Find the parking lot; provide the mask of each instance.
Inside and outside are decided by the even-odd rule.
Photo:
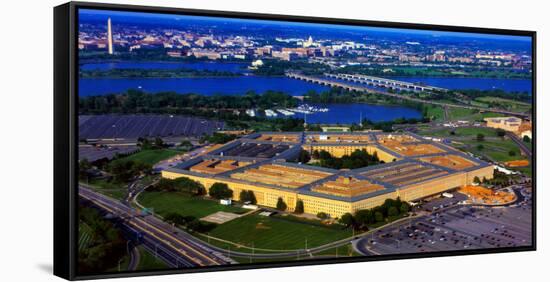
[[[496,207],[450,206],[446,208],[440,208],[440,203],[429,206],[437,206],[440,210],[395,226],[390,226],[377,231],[372,234],[357,241],[355,245],[357,250],[366,255],[395,254],[460,250],[506,247],[531,246],[531,204],[528,196],[523,201],[507,207]]]

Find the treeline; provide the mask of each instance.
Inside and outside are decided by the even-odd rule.
[[[79,239],[79,244],[85,244],[79,247],[78,256],[78,274],[90,274],[104,272],[117,266],[118,260],[126,254],[126,242],[120,230],[116,228],[113,223],[102,218],[99,212],[95,209],[79,205],[78,209],[79,227],[79,237],[85,236],[91,239],[80,241]]]
[[[227,134],[215,132],[211,135],[206,135],[200,138],[199,142],[202,144],[207,142],[211,144],[223,144],[233,140],[237,138],[237,135],[233,134]]]
[[[416,77],[459,77],[482,78],[491,78],[514,79],[521,78],[530,79],[532,75],[528,72],[521,72],[508,68],[498,68],[500,69],[472,67],[461,68],[459,73],[455,71],[458,69],[452,67],[446,68],[413,67],[390,67],[392,71],[387,71],[388,66],[376,65],[355,65],[351,66],[348,66],[335,70],[336,73],[344,73],[370,75],[374,76],[389,77],[418,76]]]
[[[411,124],[426,123],[430,122],[430,118],[427,117],[427,110],[422,110],[423,116],[422,118],[398,118],[393,120],[387,121],[374,122],[368,119],[363,119],[361,125],[355,124],[351,124],[353,125],[349,128],[353,131],[364,130],[381,130],[385,132],[393,132],[393,126],[396,125]]]
[[[328,90],[319,92],[312,90],[308,91],[305,95],[304,101],[311,103],[362,103],[371,104],[394,105],[398,105],[415,109],[420,110],[422,109],[422,103],[400,99],[383,95],[351,91],[341,88],[333,87]]]
[[[345,155],[340,158],[332,156],[330,153],[324,150],[320,151],[316,150],[310,155],[313,159],[318,161],[317,165],[328,168],[337,169],[354,169],[382,163],[384,162],[379,160],[376,150],[373,154],[369,154],[364,148],[360,150],[356,150],[349,155]]]
[[[258,94],[254,92],[249,92],[242,96],[217,95],[207,96],[196,94],[180,94],[173,92],[148,93],[138,90],[129,90],[123,93],[83,97],[79,98],[79,108],[80,114],[166,114],[196,116],[225,121],[229,128],[240,129],[251,129],[251,125],[260,124],[274,131],[304,131],[304,119],[270,118],[259,116],[251,117],[245,113],[245,109],[265,109],[275,107],[294,107],[298,106],[298,100],[282,92],[267,91],[262,94]]]
[[[79,62],[82,64],[88,63],[122,61],[158,61],[189,62],[209,61],[209,59],[205,57],[198,58],[194,56],[178,57],[167,56],[165,48],[160,48],[158,49],[138,49],[131,52],[125,52],[118,49],[114,55],[109,54],[103,50],[97,51],[89,51],[83,50],[79,52]]]
[[[151,164],[149,164],[139,161],[130,160],[122,158],[123,159],[116,159],[110,162],[106,165],[106,169],[113,177],[112,181],[116,183],[127,183],[137,177],[141,175],[148,175],[152,174],[153,169]]]
[[[81,70],[79,73],[80,78],[174,78],[197,77],[233,77],[243,75],[235,72],[212,70],[202,70],[185,68],[171,69],[151,69],[129,68],[127,69],[113,69],[103,70],[99,69],[87,70]]]
[[[79,100],[79,109],[81,113],[86,114],[125,113],[173,113],[178,111],[179,109],[188,108],[195,110],[202,109],[209,109],[210,113],[214,109],[225,109],[238,110],[255,108],[264,109],[275,107],[296,107],[298,104],[298,100],[291,96],[282,92],[272,91],[267,91],[261,94],[258,94],[252,91],[248,92],[244,95],[215,95],[209,96],[190,93],[188,94],[179,94],[175,92],[167,92],[149,93],[138,90],[129,90],[124,93],[82,97]]]
[[[306,61],[287,61],[272,59],[266,59],[261,61],[264,63],[252,72],[257,75],[276,76],[280,76],[284,75],[286,71],[291,70],[295,71],[299,71],[304,74],[309,75],[321,75],[326,72],[330,71],[330,67],[324,64],[316,63],[310,63]]]
[[[162,178],[155,184],[148,188],[149,191],[166,192],[179,192],[184,193],[195,196],[200,196],[206,194],[206,189],[202,184],[198,182],[185,177],[179,177],[181,178],[172,179]]]
[[[483,90],[473,89],[466,89],[462,90],[458,90],[456,91],[472,99],[489,96],[490,97],[496,97],[500,98],[513,100],[522,102],[531,103],[533,98],[529,93],[525,92],[507,92],[500,89]]]
[[[343,214],[339,220],[340,223],[353,228],[356,230],[368,230],[369,226],[397,219],[399,217],[407,214],[410,210],[410,206],[407,202],[403,201],[398,197],[397,199],[386,199],[384,203],[380,206],[375,207],[371,209],[358,210],[353,214],[349,213]]]

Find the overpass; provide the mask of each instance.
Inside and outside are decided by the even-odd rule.
[[[292,72],[288,72],[284,75],[290,78],[301,80],[326,86],[342,88],[349,91],[363,92],[366,93],[383,95],[399,99],[427,104],[437,105],[437,106],[453,108],[461,108],[474,110],[478,110],[482,112],[490,112],[497,113],[525,118],[529,118],[530,115],[526,113],[513,112],[505,110],[493,108],[486,108],[467,105],[454,104],[422,99],[408,96],[402,94],[390,93],[386,91],[379,90],[362,86],[354,85],[347,83],[333,80],[334,78],[330,79],[312,76]]]
[[[367,84],[367,85],[385,88],[402,91],[412,91],[417,92],[421,91],[444,92],[448,92],[448,89],[433,86],[423,85],[418,85],[413,83],[383,78],[364,75],[352,74],[335,74],[325,73],[324,75],[327,77],[339,79],[348,81],[356,83]]]

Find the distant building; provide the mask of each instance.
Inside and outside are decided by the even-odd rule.
[[[531,139],[531,134],[532,126],[530,122],[524,121],[520,118],[514,117],[495,117],[491,118],[485,118],[484,120],[486,123],[487,127],[502,129],[514,133],[519,136],[523,137],[524,136],[529,136]]]
[[[325,132],[349,132],[350,130],[350,128],[349,127],[333,126],[324,126],[326,127],[321,127],[322,131]]]
[[[107,32],[108,50],[108,54],[112,55],[114,53],[113,44],[112,28],[111,23],[111,18],[108,18],[107,25]]]
[[[514,117],[496,117],[492,118],[485,118],[484,121],[486,121],[488,127],[497,128],[512,132],[514,132],[518,131],[522,121],[520,118]]]

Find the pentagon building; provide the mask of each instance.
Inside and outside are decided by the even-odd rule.
[[[304,201],[304,212],[312,214],[323,212],[335,217],[380,205],[388,198],[412,201],[470,184],[475,177],[493,179],[493,166],[440,143],[429,141],[419,136],[409,133],[383,133],[379,132],[343,133],[323,133],[315,132],[293,133],[282,133],[267,132],[252,134],[226,144],[208,154],[180,163],[173,167],[162,171],[162,177],[169,178],[187,177],[203,184],[207,190],[216,182],[226,183],[232,191],[236,201],[243,189],[253,191],[259,205],[275,208],[279,196],[287,205],[289,211],[293,211],[298,200]],[[316,150],[324,150],[336,157],[350,154],[356,150],[364,149],[372,154],[376,153],[383,163],[352,170],[337,170],[296,163],[299,154],[302,149],[312,152]]]

